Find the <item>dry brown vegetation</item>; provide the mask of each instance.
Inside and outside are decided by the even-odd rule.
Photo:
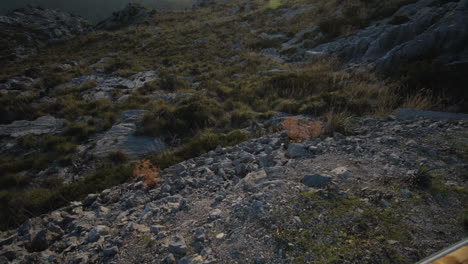
[[[288,135],[290,139],[296,142],[300,142],[302,141],[319,137],[322,132],[322,126],[320,121],[308,121],[302,120],[296,117],[290,117],[285,119],[282,126]]]
[[[135,167],[133,173],[134,178],[139,177],[143,177],[143,183],[147,186],[151,188],[155,187],[156,185],[160,183],[160,179],[158,174],[159,170],[159,168],[154,165],[148,160],[141,160]]]

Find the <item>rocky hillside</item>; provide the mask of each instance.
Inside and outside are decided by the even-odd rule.
[[[51,10],[33,7],[28,7],[12,11],[3,16],[0,16],[0,44],[2,47],[0,55],[0,60],[4,62],[15,61],[29,57],[37,54],[37,49],[47,44],[60,43],[77,35],[89,33],[93,31],[92,25],[83,18],[55,10]]]
[[[248,0],[244,1],[196,1],[193,10],[154,11],[134,3],[94,26],[82,19],[59,11],[28,7],[0,17],[2,48],[0,81],[0,263],[412,263],[466,236],[468,123],[467,110],[466,70],[467,1],[417,0],[362,1],[296,0],[272,1]],[[17,52],[27,49],[26,57]]]
[[[411,263],[463,238],[466,225],[466,188],[468,115],[455,116],[426,112],[400,110],[397,115],[386,118],[360,118],[352,120],[355,126],[352,137],[339,134],[291,144],[287,132],[275,133],[228,148],[219,147],[208,153],[168,168],[158,173],[162,183],[153,188],[146,186],[141,179],[105,190],[101,193],[88,195],[82,202],[74,202],[64,208],[27,221],[1,241],[2,249],[0,254],[3,262],[28,263],[259,263]]]

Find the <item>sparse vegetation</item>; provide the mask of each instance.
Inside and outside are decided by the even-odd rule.
[[[8,191],[4,190],[0,190],[0,228],[4,230],[18,225],[28,218],[42,214],[66,205],[71,201],[83,199],[87,194],[101,191],[112,186],[126,182],[133,176],[133,164],[127,164],[117,165],[113,163],[101,163],[97,168],[95,173],[91,174],[76,182],[71,184],[64,184],[57,180],[54,185],[48,184],[44,187],[25,189],[20,189]]]
[[[176,164],[179,162],[198,156],[216,148],[218,146],[224,146],[222,147],[232,146],[247,140],[250,139],[248,135],[240,131],[235,131],[228,134],[215,133],[210,131],[207,131],[197,136],[173,151],[167,152],[154,156],[149,157],[153,164],[157,164],[159,168],[163,169]]]
[[[366,203],[356,196],[344,196],[325,191],[313,192],[304,194],[295,202],[300,209],[290,213],[299,217],[304,227],[300,229],[295,227],[289,228],[282,224],[275,239],[284,246],[289,256],[294,257],[294,263],[339,263],[345,260],[353,262],[362,262],[367,250],[372,250],[374,261],[385,262],[396,261],[400,263],[410,263],[408,259],[384,242],[390,240],[399,241],[400,244],[409,245],[411,240],[405,223],[401,221],[402,215],[396,210],[392,208],[383,208],[371,203]],[[279,219],[290,214],[283,211]]]

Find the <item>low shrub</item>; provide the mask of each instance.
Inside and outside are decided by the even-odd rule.
[[[419,169],[412,174],[407,178],[406,179],[406,183],[412,187],[413,188],[427,189],[427,188],[431,187],[433,178],[432,174],[430,172],[432,171],[428,168],[424,167],[420,167]]]
[[[198,95],[182,101],[175,108],[165,103],[158,105],[149,113],[144,116],[142,121],[142,125],[138,132],[139,134],[149,136],[165,136],[170,137],[175,136],[184,137],[193,136],[198,131],[208,127],[214,127],[222,117],[224,111],[220,103],[203,95]]]
[[[249,121],[254,120],[255,116],[254,112],[250,110],[246,109],[236,109],[230,113],[230,122],[232,127],[237,128],[242,128],[247,126]]]
[[[95,128],[88,125],[84,123],[74,123],[70,122],[65,126],[67,127],[64,133],[65,136],[70,137],[76,141],[79,142],[88,139],[89,136],[95,132]]]
[[[307,121],[294,117],[290,117],[285,119],[282,125],[284,130],[285,130],[291,140],[298,142],[315,138],[320,136],[322,132],[322,126],[320,121]]]
[[[135,167],[133,171],[133,175],[135,178],[138,177],[143,177],[143,183],[150,188],[152,188],[156,186],[160,181],[158,174],[159,168],[155,166],[148,160],[141,160]]]
[[[2,190],[7,190],[12,188],[19,189],[23,188],[28,185],[29,185],[31,181],[31,177],[28,175],[13,174],[9,173],[11,174],[5,174],[1,176],[0,177],[0,185]]]
[[[291,98],[295,98],[300,99],[328,89],[333,85],[330,83],[331,79],[326,74],[324,75],[319,72],[312,71],[305,73],[291,73],[275,76],[265,81],[262,86],[257,89],[257,94],[268,95],[272,97]]]
[[[40,113],[32,105],[33,98],[31,97],[18,96],[8,95],[0,95],[0,124],[7,124],[12,122],[16,120],[33,120],[37,118]]]

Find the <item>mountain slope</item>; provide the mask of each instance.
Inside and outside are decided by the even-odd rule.
[[[413,262],[461,238],[466,232],[466,115],[421,111],[430,109],[460,111],[466,106],[466,97],[463,48],[446,49],[447,45],[464,45],[464,1],[322,1],[294,0],[279,2],[253,1],[200,1],[201,9],[158,12],[133,4],[106,20],[91,32],[80,31],[61,42],[34,46],[38,53],[13,64],[4,60],[0,76],[0,226],[4,232],[0,241],[2,261],[76,263],[113,262],[224,263],[338,263]],[[426,57],[406,57],[393,64],[390,71],[374,71],[371,65],[406,46],[419,53],[413,44],[422,36],[438,36],[434,29],[443,29],[450,34],[423,43],[434,51]],[[11,30],[3,32],[20,44],[22,35]],[[40,27],[46,36],[55,36],[54,29]],[[41,25],[41,20],[33,16],[21,19]],[[408,35],[417,28],[418,38]],[[59,12],[35,9],[46,14]],[[33,30],[23,34],[30,36],[38,33]],[[427,22],[428,13],[436,15]]]

